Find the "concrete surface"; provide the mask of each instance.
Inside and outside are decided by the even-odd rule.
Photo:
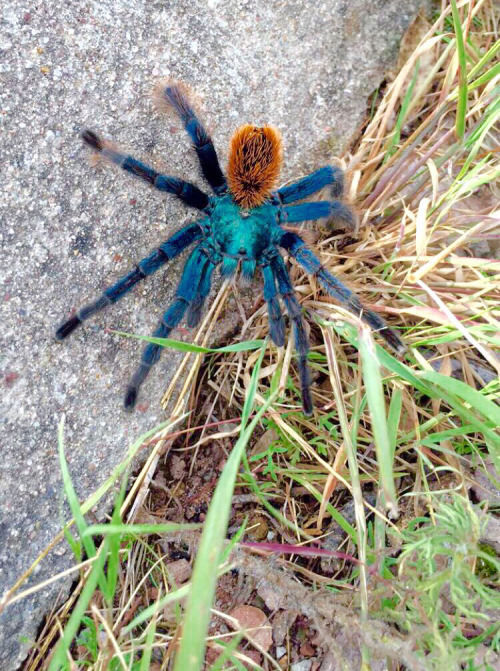
[[[87,497],[106,477],[135,437],[162,419],[159,401],[178,358],[167,352],[142,390],[142,410],[129,417],[121,409],[124,386],[139,356],[140,343],[105,333],[104,326],[149,334],[172,295],[181,262],[143,283],[135,293],[87,324],[61,345],[53,340],[54,329],[70,311],[89,299],[195,214],[121,173],[90,168],[77,133],[87,125],[171,173],[201,181],[186,138],[178,124],[153,112],[149,93],[156,78],[171,75],[189,82],[202,96],[205,114],[223,162],[232,130],[243,122],[273,123],[283,131],[286,159],[284,180],[329,162],[329,148],[342,149],[361,120],[369,93],[375,89],[397,53],[399,40],[420,0],[335,0],[331,2],[220,0],[193,1],[127,0],[82,1],[42,0],[36,3],[4,0],[0,27],[1,195],[1,314],[2,450],[0,484],[0,595],[25,571],[60,528],[60,477],[56,451],[56,427],[63,411],[67,413],[66,442],[69,462],[80,497]],[[0,618],[0,669],[15,669],[27,653],[42,618],[63,586],[59,585],[7,609]],[[38,582],[68,566],[72,556],[63,544],[42,563],[33,579]]]

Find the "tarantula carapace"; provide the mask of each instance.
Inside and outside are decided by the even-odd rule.
[[[83,307],[58,328],[56,338],[65,339],[79,324],[105,307],[117,301],[143,279],[177,256],[190,245],[195,245],[185,265],[174,301],[167,310],[153,335],[165,339],[186,315],[188,326],[193,327],[199,322],[203,305],[210,291],[213,270],[220,264],[222,275],[231,276],[240,268],[244,277],[253,278],[258,267],[263,278],[263,292],[268,310],[271,338],[278,347],[284,346],[285,328],[280,302],[280,297],[293,324],[304,413],[311,414],[313,410],[308,363],[309,344],[301,309],[280,249],[286,251],[309,273],[315,276],[324,290],[377,331],[395,351],[400,352],[405,348],[397,334],[375,313],[363,307],[356,295],[324,268],[320,261],[296,232],[287,229],[287,225],[332,216],[352,225],[353,215],[348,206],[340,201],[343,191],[343,173],[338,167],[326,166],[288,186],[275,190],[282,161],[282,144],[279,132],[270,126],[245,125],[237,129],[232,139],[226,179],[220,167],[212,141],[194,111],[183,85],[172,82],[161,88],[161,100],[180,116],[197,154],[203,174],[215,194],[209,196],[191,183],[159,173],[130,156],[122,153],[88,129],[81,134],[84,142],[105,159],[162,191],[174,194],[187,205],[201,211],[201,218],[177,231],[119,281],[105,290],[97,300]],[[126,391],[125,409],[133,410],[140,386],[160,356],[161,345],[148,343],[144,349],[141,362],[134,374]],[[329,185],[332,199],[291,205]]]

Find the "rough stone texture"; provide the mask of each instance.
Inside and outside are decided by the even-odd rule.
[[[367,95],[377,86],[397,52],[399,39],[420,2],[416,0],[336,0],[332,2],[214,0],[185,2],[152,0],[113,0],[74,2],[47,0],[27,4],[14,0],[4,0],[0,30],[0,106],[3,123],[0,168],[2,176],[1,215],[3,290],[1,304],[3,428],[0,492],[0,593],[13,584],[60,528],[60,477],[56,451],[56,425],[63,412],[67,413],[66,442],[70,467],[80,496],[85,497],[103,481],[131,441],[162,418],[158,401],[179,358],[167,351],[143,389],[142,410],[130,417],[121,411],[123,388],[140,352],[140,343],[105,333],[105,325],[136,333],[149,333],[172,295],[182,261],[146,282],[118,305],[87,324],[62,345],[53,341],[54,328],[69,311],[93,296],[194,214],[138,182],[112,170],[91,170],[77,133],[89,125],[127,148],[178,175],[193,177],[198,171],[180,125],[153,112],[149,93],[156,78],[171,75],[189,82],[198,91],[219,152],[224,157],[232,130],[241,122],[271,123],[283,130],[286,160],[284,180],[329,162],[331,149],[344,146],[363,116]],[[41,620],[60,589],[61,585],[7,609],[0,619],[0,668],[13,669],[21,662]],[[70,554],[63,545],[39,566],[33,580],[40,581],[69,565]]]

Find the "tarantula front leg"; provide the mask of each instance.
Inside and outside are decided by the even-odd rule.
[[[343,203],[334,199],[333,201],[320,201],[304,203],[296,205],[281,207],[279,209],[280,225],[285,225],[289,223],[295,223],[328,217],[333,217],[344,222],[348,228],[354,228],[355,224],[355,218],[351,209]]]
[[[325,166],[296,182],[288,186],[283,187],[279,189],[273,194],[279,198],[280,203],[285,204],[304,199],[329,185],[332,187],[332,198],[341,198],[343,194],[344,184],[344,175],[342,170],[336,166]]]
[[[301,307],[297,300],[289,275],[282,257],[277,253],[271,260],[271,267],[277,281],[279,290],[293,324],[296,350],[298,354],[298,364],[303,410],[305,415],[311,415],[313,412],[313,403],[310,389],[311,381],[309,368],[307,360],[309,349],[309,341],[301,311]]]
[[[173,194],[189,206],[203,210],[210,204],[210,198],[206,194],[193,184],[177,178],[161,174],[129,155],[124,154],[118,151],[92,131],[86,129],[82,134],[83,141],[107,160],[119,166],[127,172],[148,182],[158,190]]]
[[[324,268],[320,261],[297,234],[290,232],[284,232],[279,242],[280,246],[287,250],[310,275],[315,275],[325,291],[335,298],[355,315],[362,318],[372,329],[380,334],[393,350],[400,354],[407,348],[397,334],[375,313],[365,308],[353,292]]]
[[[204,127],[197,117],[182,85],[172,82],[162,88],[161,93],[163,101],[174,109],[180,118],[192,142],[198,157],[204,177],[216,193],[220,194],[226,190],[227,186],[225,177],[220,167],[217,155],[212,140]]]
[[[64,339],[81,323],[107,306],[118,301],[140,281],[158,270],[162,265],[178,256],[188,246],[202,237],[202,231],[199,223],[193,223],[179,230],[149,256],[139,262],[135,268],[113,285],[105,290],[98,299],[84,306],[72,317],[61,325],[56,332],[56,337],[59,341]]]
[[[199,288],[200,282],[210,261],[201,247],[197,247],[192,253],[185,266],[176,294],[176,299],[167,310],[152,337],[165,339],[179,323],[197,295]],[[143,351],[141,362],[134,374],[127,389],[124,402],[125,409],[129,411],[133,410],[137,400],[139,389],[149,373],[152,367],[160,358],[162,347],[155,343],[148,343]]]

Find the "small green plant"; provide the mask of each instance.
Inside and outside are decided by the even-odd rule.
[[[465,661],[474,670],[474,660],[479,644],[491,640],[493,649],[497,648],[500,629],[493,611],[500,608],[500,596],[493,583],[477,575],[478,562],[487,562],[490,569],[497,577],[500,566],[498,558],[481,547],[480,540],[487,522],[487,516],[477,511],[466,498],[455,495],[450,502],[439,500],[430,518],[415,518],[402,534],[402,549],[398,563],[398,572],[402,587],[399,591],[400,602],[395,607],[400,623],[414,638],[428,669],[459,669]]]
[[[82,628],[76,639],[76,644],[83,653],[84,658],[80,660],[81,667],[89,667],[97,661],[99,648],[98,645],[98,630],[96,629],[95,622],[89,616],[82,616],[81,623]]]
[[[250,457],[250,463],[256,462],[265,459],[267,462],[262,471],[262,475],[270,475],[273,481],[278,482],[278,476],[276,471],[277,465],[274,458],[279,455],[288,453],[288,448],[280,444],[280,441],[273,441],[267,448],[266,450]]]

